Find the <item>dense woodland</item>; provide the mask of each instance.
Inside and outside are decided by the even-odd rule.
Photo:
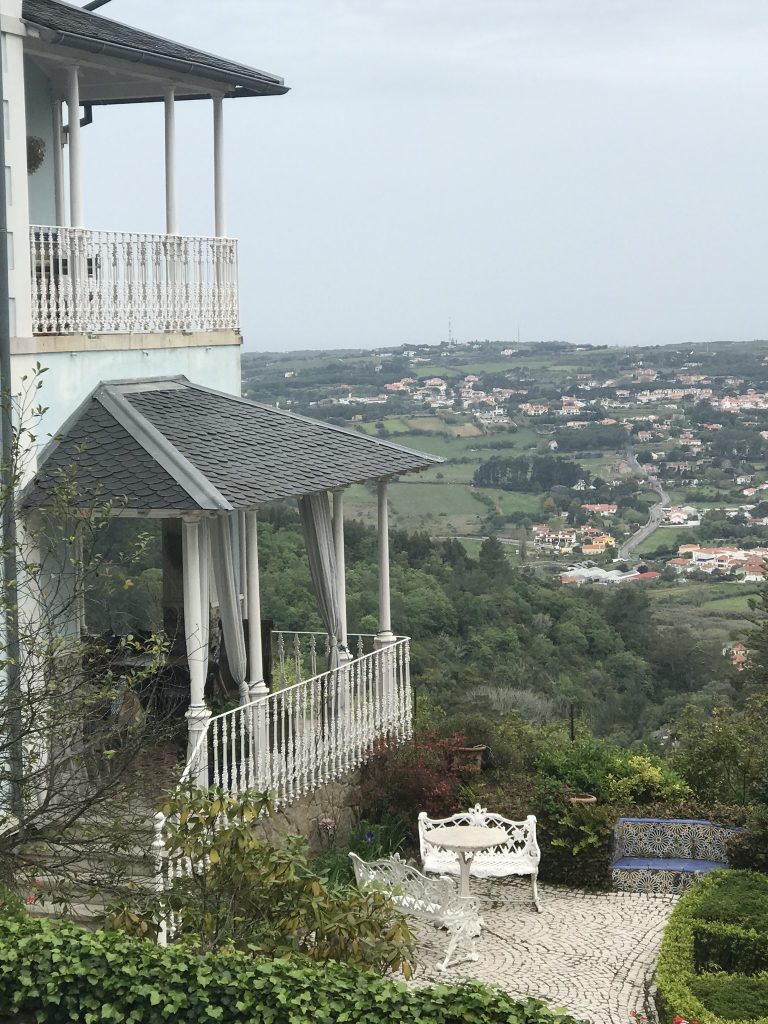
[[[707,710],[717,704],[739,702],[741,680],[716,643],[702,639],[686,628],[663,628],[652,621],[648,599],[641,585],[569,591],[557,582],[540,579],[509,563],[503,546],[493,538],[484,542],[477,559],[469,557],[459,541],[432,541],[428,536],[394,531],[391,537],[393,629],[413,636],[412,664],[414,687],[448,712],[481,711],[494,718],[516,708],[524,719],[537,723],[566,719],[573,703],[578,719],[596,733],[624,744],[653,739],[654,730],[669,726],[689,703]],[[261,520],[260,535],[263,611],[278,627],[297,629],[319,628],[298,518],[291,508],[277,508]],[[350,520],[346,527],[348,614],[350,629],[375,633],[377,622],[376,536],[372,529]]]

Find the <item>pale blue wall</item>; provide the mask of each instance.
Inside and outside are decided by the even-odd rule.
[[[28,59],[25,62],[25,82],[26,124],[27,134],[42,138],[45,143],[45,156],[43,164],[34,174],[28,175],[29,203],[29,221],[34,224],[55,224],[55,193],[51,81]]]
[[[39,355],[38,360],[47,370],[43,377],[44,385],[39,394],[39,402],[47,409],[36,431],[39,445],[43,446],[90,392],[102,381],[158,376],[183,375],[192,381],[223,392],[240,395],[241,389],[239,345],[129,351],[93,351],[81,353],[60,353]],[[36,358],[28,356],[15,356],[14,375],[17,379]]]

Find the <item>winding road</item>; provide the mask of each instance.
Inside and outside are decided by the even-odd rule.
[[[648,521],[618,547],[618,559],[627,559],[634,550],[661,525],[663,518],[662,508],[669,503],[669,495],[664,491],[659,479],[650,475],[647,479],[648,485],[659,495],[659,501],[650,508]],[[640,478],[645,476],[637,460],[636,454],[630,444],[627,449],[627,462],[633,475]]]

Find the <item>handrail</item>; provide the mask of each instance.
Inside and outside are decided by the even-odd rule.
[[[368,760],[378,739],[403,739],[411,733],[411,702],[409,638],[400,636],[377,650],[211,717],[200,735],[179,781],[184,782],[195,776],[208,782],[211,746],[214,782],[235,793],[250,788],[276,790],[276,803],[286,803]]]

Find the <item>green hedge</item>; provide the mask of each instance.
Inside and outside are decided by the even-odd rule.
[[[160,1024],[182,1021],[186,1024],[334,1024],[338,1022],[377,1021],[400,1024],[574,1024],[574,1018],[557,1014],[537,1000],[517,1001],[499,991],[476,983],[415,988],[336,964],[281,959],[259,960],[237,952],[202,955],[186,946],[159,947],[120,932],[86,931],[70,923],[42,921],[17,916],[0,918],[0,1013],[51,1024],[113,1021],[122,1024]]]
[[[693,927],[693,942],[694,964],[698,971],[720,971],[750,975],[768,971],[768,935],[759,933],[753,929],[745,929],[739,926],[720,922],[694,922]]]
[[[675,1016],[702,1024],[719,1024],[723,1021],[768,1024],[768,988],[765,983],[766,975],[729,974],[721,972],[718,958],[741,968],[745,962],[757,970],[765,946],[756,931],[732,924],[702,920],[699,915],[707,912],[707,906],[717,905],[730,885],[742,890],[750,879],[757,879],[756,886],[762,887],[760,876],[748,871],[718,871],[707,875],[681,899],[671,914],[665,930],[656,972],[657,1002],[663,1024],[671,1024]],[[719,973],[699,973],[700,968],[708,966],[710,953]],[[737,964],[729,959],[739,948],[745,959]]]

